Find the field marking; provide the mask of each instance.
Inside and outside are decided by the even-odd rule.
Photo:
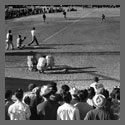
[[[66,29],[70,26],[78,22],[82,19],[86,17],[92,13],[98,9],[96,9],[88,13],[81,17],[77,20],[67,26],[66,26],[60,30],[51,35],[47,38],[42,41],[45,42],[58,34]]]

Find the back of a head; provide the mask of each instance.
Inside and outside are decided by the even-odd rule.
[[[88,93],[87,89],[83,89],[85,90],[81,90],[78,95],[80,99],[80,101],[86,101],[88,97]]]
[[[7,32],[11,33],[13,31],[10,30]]]
[[[18,89],[15,93],[15,95],[18,100],[22,100],[23,96],[23,90],[22,89]]]
[[[106,99],[109,98],[109,91],[107,89],[101,88],[99,89],[98,89],[97,93],[100,94],[104,95]]]
[[[98,77],[94,77],[94,81],[97,82],[99,81],[99,78]]]
[[[93,87],[90,87],[88,90],[88,98],[93,98],[94,97],[96,93]]]
[[[5,99],[11,98],[12,96],[12,91],[10,90],[6,90],[5,95]]]
[[[28,91],[32,91],[36,86],[36,84],[32,83],[28,85]]]
[[[57,83],[56,82],[52,82],[48,84],[50,85],[48,86],[52,87],[52,94],[55,94],[57,91]]]
[[[62,85],[61,88],[61,93],[65,93],[69,92],[70,88],[68,85]]]
[[[35,30],[35,27],[33,27],[33,30]]]
[[[63,101],[67,103],[70,103],[72,99],[70,92],[66,92],[68,93],[64,93],[62,97],[63,97]]]
[[[111,98],[115,99],[116,97],[119,101],[120,99],[120,88],[115,87],[115,89],[114,87],[110,94]]]

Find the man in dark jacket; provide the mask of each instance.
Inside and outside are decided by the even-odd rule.
[[[43,85],[45,86],[41,87],[41,91],[40,94],[43,98],[45,100],[41,103],[37,105],[37,113],[39,120],[51,120],[51,119],[52,113],[51,115],[52,111],[53,108],[50,100],[50,96],[52,91],[52,87],[51,87],[48,85]]]

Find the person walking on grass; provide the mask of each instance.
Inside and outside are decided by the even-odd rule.
[[[14,50],[13,39],[13,35],[11,30],[8,30],[8,33],[6,35],[6,50],[8,50],[11,46],[11,50]]]
[[[34,26],[33,29],[31,31],[32,41],[27,45],[29,46],[35,42],[36,42],[36,45],[39,45],[36,35],[36,31]]]
[[[102,14],[101,24],[102,23],[107,20],[106,19],[106,18],[104,14]]]

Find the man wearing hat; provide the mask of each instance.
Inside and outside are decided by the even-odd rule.
[[[71,104],[73,105],[79,102],[80,101],[78,95],[79,90],[77,88],[73,87],[74,88],[70,89],[70,93],[72,97]]]
[[[93,101],[92,99],[94,105],[96,108],[92,110],[89,111],[86,115],[84,119],[85,120],[114,120],[114,116],[112,112],[111,112],[105,108],[106,100],[105,96],[101,94],[97,94],[93,97]]]
[[[52,91],[52,87],[48,85],[45,85],[41,87],[40,95],[43,97],[44,101],[37,105],[37,113],[39,120],[51,120],[52,115],[51,112],[53,108],[50,100],[50,96]]]

